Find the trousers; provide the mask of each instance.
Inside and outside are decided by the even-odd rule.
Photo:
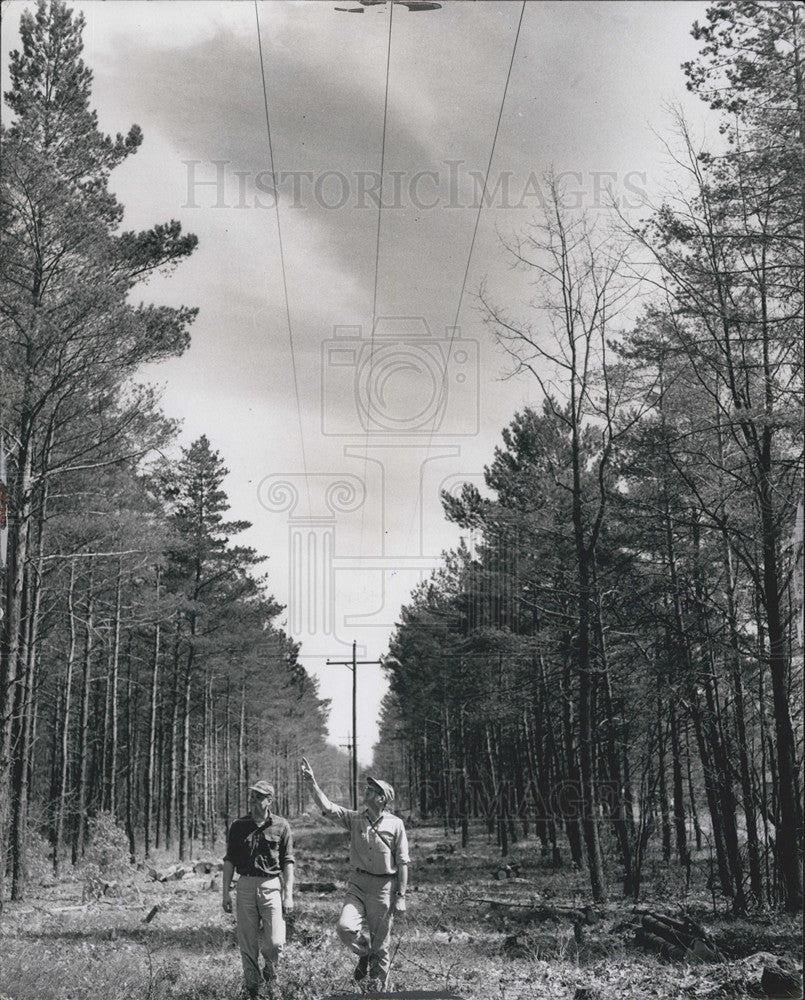
[[[237,939],[241,957],[245,988],[254,990],[260,986],[261,976],[258,961],[260,953],[265,963],[263,977],[270,981],[276,976],[276,966],[286,940],[286,928],[282,910],[279,877],[265,879],[261,876],[241,876],[237,883],[236,915]]]
[[[360,957],[369,956],[369,977],[384,979],[388,974],[390,962],[389,949],[392,921],[391,907],[392,899],[392,888],[396,882],[396,876],[378,876],[353,870],[350,876],[346,897],[337,926],[337,932],[341,941]]]

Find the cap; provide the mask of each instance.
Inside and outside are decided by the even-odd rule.
[[[390,805],[393,801],[395,797],[394,788],[388,783],[382,780],[370,776],[365,780],[379,790],[384,796],[387,804]]]
[[[258,793],[263,796],[275,794],[274,786],[267,781],[263,780],[259,780],[250,786],[250,790]]]

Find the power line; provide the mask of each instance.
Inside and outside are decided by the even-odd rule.
[[[426,447],[426,462],[430,451],[446,389],[448,367],[456,332],[470,267],[488,184],[488,180],[492,165],[516,53],[527,0],[522,0],[521,8],[496,124],[477,213],[454,319],[444,358],[444,367],[441,373],[441,384],[439,401],[434,411],[433,425],[430,430]],[[416,508],[413,516],[416,517]]]
[[[274,161],[263,54],[259,19],[258,0],[254,0],[255,13],[266,126],[272,179],[274,186],[275,213],[278,237],[287,326],[288,332],[300,443],[300,447],[309,513],[312,513],[308,477],[301,407],[294,345],[290,312],[289,301],[279,208],[279,194],[276,187],[276,175]]]
[[[513,66],[527,0],[522,0],[521,9],[513,47],[502,97],[483,186],[466,265],[452,330],[450,344],[451,348],[457,325],[477,234],[481,214],[487,189],[488,179],[492,164]],[[447,362],[446,358],[442,388],[443,392],[446,379]]]
[[[388,98],[389,92],[390,62],[394,5],[390,5],[386,70],[381,152],[379,196],[375,256],[374,288],[373,293],[371,338],[373,342],[376,317],[376,311],[379,265],[379,259],[383,197],[383,187],[387,121]]]
[[[383,199],[383,186],[386,140],[392,34],[394,3],[389,6],[389,26],[388,35],[381,149],[379,195],[376,236],[372,312],[372,318],[370,331],[369,364],[367,383],[366,438],[364,449],[363,479],[366,484],[368,461],[369,440],[371,433],[371,413],[375,335],[377,295],[379,278],[379,261]],[[361,513],[361,522],[359,551],[363,553],[363,546],[366,511],[365,503]],[[355,405],[360,405],[357,399]],[[359,376],[358,370],[355,376]]]

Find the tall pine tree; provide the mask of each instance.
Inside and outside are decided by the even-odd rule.
[[[131,305],[129,294],[139,280],[188,256],[197,244],[194,236],[183,235],[177,221],[159,225],[144,233],[118,233],[124,210],[108,188],[109,173],[139,148],[143,136],[137,125],[112,139],[98,129],[96,113],[90,107],[92,74],[82,59],[84,17],[72,13],[62,0],[39,0],[35,14],[23,13],[20,28],[22,48],[10,55],[11,88],[5,95],[12,122],[2,128],[3,168],[0,180],[0,335],[0,366],[3,376],[0,422],[10,446],[10,525],[0,668],[0,857],[5,857],[12,775],[31,722],[26,676],[31,677],[25,644],[31,632],[30,580],[35,568],[32,546],[41,534],[36,524],[44,506],[52,456],[61,448],[62,469],[70,469],[70,442],[84,412],[103,410],[121,399],[120,388],[139,365],[180,353],[187,346],[194,309]],[[87,467],[95,457],[92,442],[81,441],[71,458]],[[124,434],[129,421],[124,416],[110,432]],[[136,412],[136,400],[128,401],[129,420]],[[107,447],[109,435],[97,442]]]

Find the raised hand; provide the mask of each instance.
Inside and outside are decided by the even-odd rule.
[[[307,759],[303,756],[301,759],[301,770],[305,779],[311,782],[315,781],[313,770]]]

